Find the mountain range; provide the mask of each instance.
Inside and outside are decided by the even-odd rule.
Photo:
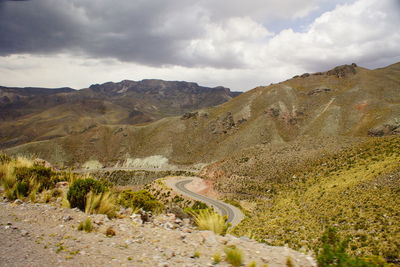
[[[112,165],[127,158],[141,158],[159,154],[174,164],[185,165],[208,163],[225,158],[235,152],[252,146],[270,144],[281,144],[305,138],[323,139],[327,137],[342,138],[357,138],[395,134],[399,134],[400,102],[400,62],[384,68],[370,70],[353,64],[340,66],[324,72],[301,74],[285,81],[267,86],[261,86],[239,95],[221,87],[206,89],[191,83],[148,80],[137,82],[125,81],[115,84],[94,85],[85,90],[58,89],[47,94],[29,97],[32,89],[22,89],[20,94],[3,92],[19,92],[19,89],[1,88],[2,99],[16,99],[7,104],[2,104],[1,141],[3,147],[10,153],[32,153],[59,165],[81,164],[89,160],[96,160],[105,165]],[[144,88],[147,84],[157,85],[150,90]],[[24,104],[20,104],[25,95],[29,95]],[[168,118],[164,115],[185,114]],[[151,122],[160,117],[164,118]]]
[[[47,140],[84,132],[100,125],[115,125],[120,124],[129,125],[150,122],[164,117],[180,115],[193,110],[217,105],[227,101],[241,93],[231,92],[228,88],[220,87],[211,88],[200,86],[195,83],[174,81],[152,80],[133,81],[125,80],[118,83],[111,82],[92,85],[88,88],[77,90],[66,88],[49,89],[45,88],[22,88],[0,87],[0,125],[1,129],[0,138],[0,148],[5,148],[30,142]]]

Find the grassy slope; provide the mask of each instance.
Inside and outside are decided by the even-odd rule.
[[[177,117],[171,117],[138,126],[128,125],[115,125],[101,124],[106,120],[96,120],[98,126],[81,132],[74,132],[66,137],[39,143],[32,143],[10,149],[9,153],[33,153],[56,164],[82,163],[90,159],[98,160],[105,164],[111,164],[128,157],[144,157],[154,155],[163,155],[175,163],[188,164],[220,160],[239,150],[262,144],[280,144],[308,136],[315,138],[330,136],[342,136],[355,137],[366,136],[369,129],[381,126],[387,123],[396,124],[396,118],[400,118],[399,68],[397,64],[382,69],[370,70],[358,67],[356,74],[340,78],[330,75],[314,75],[304,78],[295,78],[278,84],[256,88],[216,107],[202,110],[200,114],[207,114],[184,120]],[[227,113],[231,113],[235,125],[231,128],[226,123]],[[52,147],[57,147],[58,154],[52,152]],[[312,93],[321,88],[330,90]],[[105,116],[115,117],[112,113],[106,112]]]
[[[243,199],[256,202],[257,206],[253,209],[249,218],[244,221],[235,229],[235,233],[241,235],[245,234],[274,245],[282,245],[286,243],[295,248],[313,248],[326,226],[335,225],[343,235],[354,237],[350,244],[352,253],[362,255],[382,255],[388,258],[398,258],[400,242],[400,200],[398,196],[400,192],[400,137],[385,137],[387,138],[370,139],[363,143],[344,148],[335,153],[319,154],[315,153],[304,160],[291,161],[285,170],[280,172],[270,171],[274,160],[264,164],[260,161],[250,169],[248,177],[241,176],[240,166],[227,172],[227,167],[239,164],[240,156],[236,162],[222,162],[218,169],[226,169],[218,178],[217,189],[223,192],[228,192],[231,198],[239,196]],[[285,164],[276,160],[280,170]],[[210,176],[216,172],[209,171],[202,174]],[[235,187],[235,180],[239,181]]]

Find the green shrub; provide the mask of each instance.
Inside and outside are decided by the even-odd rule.
[[[243,252],[238,248],[234,246],[228,246],[230,247],[225,247],[224,251],[226,255],[225,259],[226,261],[227,262],[233,266],[241,266],[243,263]]]
[[[192,209],[195,210],[205,209],[209,209],[208,205],[200,201],[195,201],[193,205],[192,204]]]
[[[124,207],[127,208],[131,208],[135,209],[137,208],[141,208],[146,211],[156,212],[160,212],[164,209],[164,205],[155,199],[156,198],[152,195],[146,190],[142,190],[135,192],[134,192],[130,190],[126,190],[122,192],[121,192],[118,199],[118,203]]]
[[[31,167],[21,167],[15,168],[15,176],[18,182],[22,182],[23,181],[27,182],[31,179],[33,179],[37,181],[41,185],[39,189],[39,193],[45,189],[49,189],[54,188],[55,184],[52,178],[53,173],[51,169],[41,166],[33,166]]]
[[[217,264],[221,262],[222,258],[220,253],[215,253],[215,255],[214,253],[212,257],[213,261],[213,264]]]
[[[200,253],[199,251],[195,251],[193,255],[192,254],[191,258],[199,258],[201,254]]]
[[[97,194],[105,192],[107,189],[107,187],[97,180],[90,178],[86,178],[88,179],[79,179],[75,180],[71,186],[68,191],[67,198],[70,204],[71,209],[76,207],[83,211],[85,210],[86,204],[86,200],[87,194],[91,191]]]
[[[4,164],[9,162],[13,159],[11,157],[6,154],[2,153],[0,153],[0,164]]]
[[[335,228],[329,227],[324,233],[321,239],[321,248],[316,250],[316,257],[318,264],[318,266],[323,267],[327,266],[350,267],[360,267],[389,266],[385,261],[379,263],[376,259],[365,260],[357,257],[353,257],[347,254],[346,249],[347,249],[349,240],[341,240]]]
[[[294,267],[294,264],[292,259],[289,255],[289,257],[287,257],[286,264],[287,267]]]
[[[28,183],[25,181],[19,181],[21,182],[17,182],[16,187],[16,197],[21,198],[21,197],[25,197],[29,195],[30,188]]]

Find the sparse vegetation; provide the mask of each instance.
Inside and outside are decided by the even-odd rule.
[[[213,263],[213,264],[217,264],[221,262],[222,260],[221,254],[217,252],[218,253],[214,253],[212,257]]]
[[[286,266],[289,267],[294,267],[294,264],[292,259],[289,255],[289,257],[287,257],[286,262]]]
[[[106,234],[107,237],[111,237],[116,235],[116,234],[115,230],[111,227],[108,227],[105,234]]]
[[[226,217],[222,216],[217,213],[212,211],[212,210],[207,209],[205,210],[201,210],[197,213],[193,214],[194,218],[194,220],[196,224],[200,230],[210,230],[217,234],[224,235],[228,229],[229,225],[226,221],[227,221]]]
[[[329,227],[324,233],[320,241],[321,243],[321,248],[315,250],[315,252],[318,264],[321,267],[333,266],[346,267],[370,267],[379,266],[383,267],[392,265],[386,263],[382,258],[378,257],[366,257],[365,259],[354,256],[350,256],[346,251],[349,243],[349,239],[341,239],[337,232],[337,228]]]
[[[114,218],[116,215],[116,209],[115,202],[114,198],[109,191],[97,194],[91,191],[87,194],[86,199],[86,203],[85,212],[88,214],[104,214],[108,216],[108,218]]]
[[[351,255],[365,256],[380,255],[390,262],[399,258],[400,239],[396,230],[399,226],[400,217],[398,191],[400,184],[400,170],[398,164],[400,157],[400,137],[390,137],[369,139],[363,143],[346,147],[333,153],[322,150],[316,150],[312,153],[300,148],[294,152],[287,150],[273,154],[274,160],[265,160],[257,149],[258,160],[252,159],[255,164],[242,169],[233,166],[231,161],[225,161],[223,166],[219,166],[226,175],[215,183],[220,192],[229,192],[229,196],[255,202],[256,206],[250,214],[233,232],[238,235],[249,235],[258,240],[273,245],[281,246],[286,244],[295,249],[306,248],[315,249],[319,237],[327,226],[334,224],[343,235],[351,237],[347,251]],[[234,165],[241,165],[235,161]],[[234,171],[229,171],[229,166]]]
[[[199,258],[201,254],[199,251],[195,251],[192,256],[192,258]]]
[[[159,213],[164,210],[164,205],[155,199],[156,198],[152,195],[146,190],[142,190],[135,192],[134,192],[130,190],[124,190],[119,194],[118,203],[122,206],[126,208],[130,208],[134,209],[141,208],[146,211],[150,211],[155,213]]]
[[[88,217],[87,219],[79,224],[78,229],[80,231],[91,232],[93,229],[93,227],[91,219]]]
[[[241,266],[243,263],[243,258],[244,256],[242,250],[241,250],[235,246],[228,246],[227,248],[226,246],[224,250],[225,254],[225,258],[226,262],[227,262],[233,266]]]
[[[74,181],[74,182],[70,187],[67,196],[67,198],[70,204],[71,208],[75,208],[76,207],[83,211],[85,210],[86,206],[87,193],[88,195],[91,191],[95,193],[95,194],[99,194],[105,192],[107,189],[107,187],[99,181],[92,178],[82,179],[82,178]]]

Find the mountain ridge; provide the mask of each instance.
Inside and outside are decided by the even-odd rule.
[[[370,130],[385,134],[396,134],[399,127],[397,119],[400,118],[400,72],[396,64],[382,69],[372,70],[352,65],[339,66],[327,72],[303,75],[275,84],[257,87],[238,96],[216,107],[204,108],[185,116],[166,118],[139,126],[124,124],[98,124],[83,131],[74,133],[61,139],[57,138],[44,143],[28,144],[8,150],[13,153],[20,152],[35,153],[55,163],[60,161],[60,155],[56,156],[47,151],[46,146],[58,147],[66,157],[61,162],[68,164],[81,164],[90,159],[97,160],[107,165],[116,163],[129,157],[142,158],[154,155],[160,155],[177,164],[189,164],[207,163],[222,159],[236,151],[257,145],[285,143],[304,138],[325,139],[327,136],[337,138],[345,137],[354,138],[368,137]],[[396,130],[388,132],[382,130],[387,124]],[[78,147],[85,146],[85,152]]]
[[[149,122],[165,117],[180,115],[196,109],[217,105],[227,101],[241,93],[231,92],[229,88],[221,87],[212,88],[200,86],[194,83],[174,81],[152,80],[133,81],[125,80],[118,83],[111,82],[92,85],[88,88],[77,90],[70,88],[59,88],[53,89],[29,87],[22,88],[14,87],[0,87],[0,125],[3,130],[0,134],[0,149],[29,142],[50,139],[84,131],[99,124],[133,124]]]

